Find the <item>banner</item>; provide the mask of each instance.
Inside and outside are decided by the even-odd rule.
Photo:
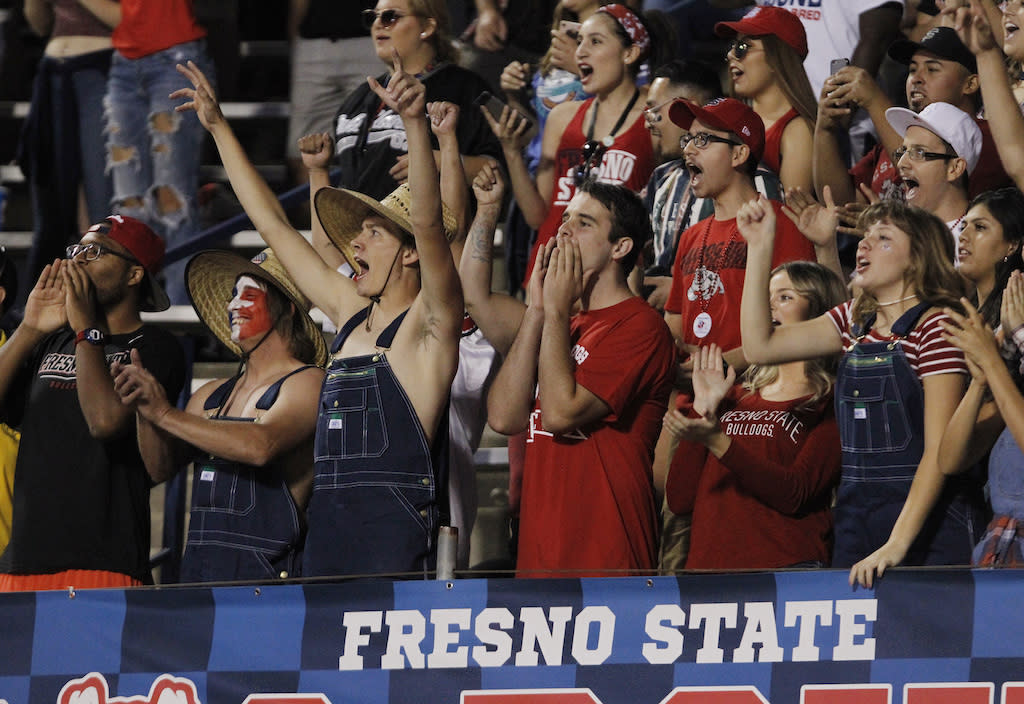
[[[846,572],[828,570],[648,578],[537,580],[373,581],[324,584],[203,588],[182,587],[0,594],[0,699],[8,704],[337,704],[347,703],[576,704],[848,704],[1024,704],[1024,570],[890,570],[873,591],[849,587]]]

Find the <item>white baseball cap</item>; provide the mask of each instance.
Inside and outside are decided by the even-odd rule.
[[[972,116],[953,105],[942,102],[934,102],[925,107],[919,114],[905,108],[888,108],[885,114],[888,122],[901,136],[905,136],[907,129],[912,126],[919,126],[937,135],[952,147],[957,156],[965,160],[967,167],[967,173],[971,174],[978,163],[982,146],[982,131]]]

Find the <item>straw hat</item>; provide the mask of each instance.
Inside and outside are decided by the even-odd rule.
[[[221,341],[238,356],[242,356],[242,349],[231,338],[230,318],[227,312],[227,306],[233,296],[234,287],[239,276],[248,275],[272,285],[296,305],[296,315],[300,316],[303,333],[314,344],[316,365],[324,366],[327,358],[327,349],[321,330],[308,314],[311,303],[299,290],[271,249],[267,248],[255,256],[251,261],[235,254],[219,250],[208,250],[195,255],[188,263],[185,276],[192,304],[200,318]]]
[[[402,184],[381,201],[354,191],[329,187],[325,187],[316,192],[314,203],[317,216],[330,240],[341,252],[351,267],[358,273],[362,270],[355,260],[351,241],[361,232],[363,219],[371,215],[381,216],[399,228],[404,236],[414,243],[410,209],[410,192],[407,184]],[[456,218],[447,205],[442,204],[442,225],[449,243],[455,238],[457,225]]]

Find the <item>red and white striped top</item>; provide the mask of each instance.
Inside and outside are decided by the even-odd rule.
[[[923,315],[905,339],[894,335],[882,336],[872,329],[862,338],[861,342],[883,342],[900,339],[902,348],[912,368],[920,379],[933,375],[951,373],[969,374],[963,352],[943,339],[940,321],[950,321],[950,317],[939,311]],[[844,349],[848,348],[855,340],[850,331],[852,323],[851,317],[852,301],[847,301],[827,312],[841,336]]]

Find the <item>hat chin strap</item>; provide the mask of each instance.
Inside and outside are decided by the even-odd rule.
[[[244,372],[247,363],[251,354],[257,350],[269,337],[276,327],[276,320],[255,346],[247,352],[242,351],[237,369],[234,378],[239,379]],[[224,400],[220,407],[216,411],[212,417],[217,418],[221,417],[223,410],[230,400],[231,393]]]
[[[371,303],[367,306],[368,309],[365,326],[366,332],[371,330],[373,314],[375,309],[374,304],[380,305],[381,296],[383,295],[389,282],[398,258],[402,251],[402,246],[400,245],[390,266],[385,282],[377,294],[369,296]]]

